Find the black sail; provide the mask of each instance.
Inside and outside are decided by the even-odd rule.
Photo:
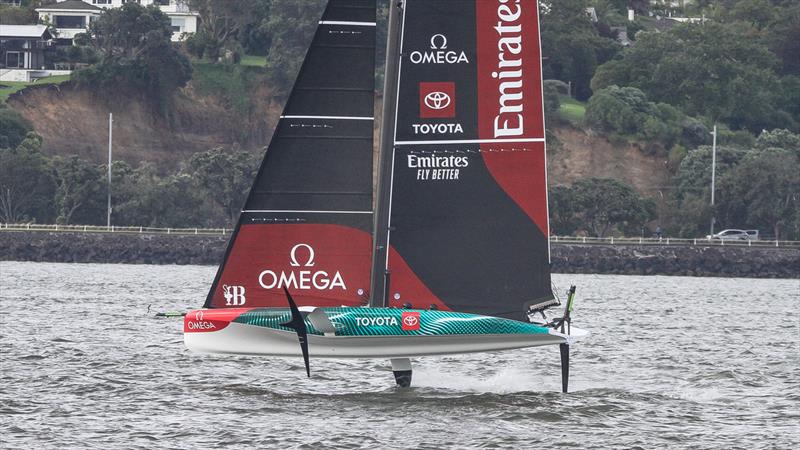
[[[554,299],[550,286],[546,165],[537,0],[409,0],[403,1],[400,64],[394,144],[382,157],[391,159],[388,219],[385,228],[389,244],[387,269],[390,275],[385,304],[395,306],[409,304],[418,309],[431,307],[520,319],[528,306]]]
[[[369,296],[372,217],[372,172],[375,47],[375,0],[330,0],[319,23],[312,42],[253,185],[205,305],[216,308],[286,306],[283,288],[289,289],[298,305],[333,306],[363,304]]]

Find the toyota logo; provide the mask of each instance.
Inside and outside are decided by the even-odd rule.
[[[416,327],[418,320],[419,320],[417,316],[413,315],[407,315],[402,319],[404,324],[409,327]]]
[[[431,92],[425,96],[424,101],[425,104],[428,108],[436,110],[441,110],[447,108],[451,103],[451,99],[449,95],[443,92]]]

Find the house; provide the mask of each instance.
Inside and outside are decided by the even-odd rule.
[[[67,0],[49,6],[36,8],[40,22],[52,24],[56,30],[59,45],[72,45],[72,41],[77,34],[86,32],[90,23],[98,17],[102,11],[101,8],[80,0]]]
[[[48,52],[54,45],[53,37],[45,25],[2,25],[0,29],[0,81],[12,81],[31,82],[38,78],[69,73],[69,71],[52,71],[52,64],[48,60]]]
[[[57,31],[60,44],[71,44],[72,40],[77,34],[86,32],[90,23],[98,18],[104,9],[121,7],[127,0],[68,0],[35,9],[41,21],[53,24]],[[193,33],[197,31],[198,13],[191,11],[184,0],[137,0],[142,6],[155,5],[170,18],[173,32],[172,41],[176,42],[181,40],[183,33]]]

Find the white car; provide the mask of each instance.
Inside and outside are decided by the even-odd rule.
[[[759,234],[758,230],[727,229],[713,235],[707,235],[705,239],[730,240],[759,240]]]

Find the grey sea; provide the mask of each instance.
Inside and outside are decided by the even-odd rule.
[[[574,282],[578,287],[574,324],[594,333],[590,339],[572,347],[571,394],[561,395],[557,347],[415,360],[414,385],[411,389],[396,389],[386,360],[312,360],[312,379],[306,378],[300,357],[285,359],[191,354],[182,344],[182,320],[154,318],[155,311],[190,309],[201,305],[215,267],[20,263],[2,262],[0,266],[0,444],[3,448],[529,448],[555,447],[608,448],[796,448],[800,445],[800,281],[743,279],[572,275],[553,276],[561,292]]]

